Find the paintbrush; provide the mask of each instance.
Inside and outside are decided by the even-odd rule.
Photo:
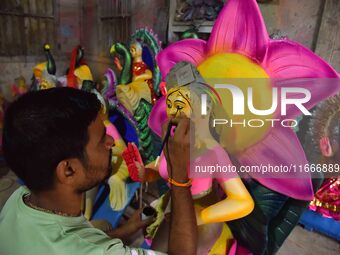
[[[166,143],[167,143],[170,136],[172,125],[171,120],[168,124],[167,130],[161,146],[160,152],[156,159],[155,163],[155,167],[157,167],[159,163],[160,157]]]

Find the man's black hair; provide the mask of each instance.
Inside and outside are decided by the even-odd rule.
[[[53,88],[51,89],[27,93],[11,104],[5,113],[3,135],[3,148],[5,160],[10,168],[22,179],[29,189],[36,191],[48,190],[53,187],[55,172],[56,167],[60,161],[71,158],[77,158],[86,163],[86,156],[85,147],[89,140],[88,133],[88,127],[96,118],[100,110],[101,104],[94,94],[79,90],[70,88]]]

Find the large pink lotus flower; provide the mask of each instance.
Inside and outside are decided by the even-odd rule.
[[[198,39],[188,39],[174,43],[159,53],[157,60],[164,80],[170,70],[177,62],[184,61],[190,62],[199,67],[208,58],[223,53],[233,53],[241,55],[262,68],[269,78],[339,78],[338,73],[327,63],[305,47],[295,42],[286,39],[280,40],[273,40],[269,38],[265,25],[257,4],[255,0],[229,0],[219,15],[214,26],[208,42]],[[287,165],[303,165],[308,163],[300,142],[294,132],[289,128],[280,128],[274,127],[269,130],[265,137],[236,156],[242,165],[258,165],[262,164]],[[310,201],[313,197],[313,190],[309,173],[304,173],[303,177],[288,173],[280,176],[282,178],[262,178],[257,174],[252,176],[265,186],[293,198]],[[319,102],[340,91],[339,86],[331,86],[326,88],[316,83],[306,83],[305,87],[311,92],[312,98],[304,107],[311,108]],[[297,116],[298,112],[296,107],[287,108],[287,118],[293,118]]]

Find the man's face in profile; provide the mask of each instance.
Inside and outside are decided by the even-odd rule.
[[[113,138],[107,135],[105,127],[102,118],[99,113],[95,121],[91,123],[88,129],[89,140],[87,144],[85,149],[87,157],[86,158],[86,162],[83,163],[83,180],[81,180],[78,190],[82,192],[86,191],[96,186],[112,174],[112,170],[111,161],[112,153],[111,149],[113,145]]]

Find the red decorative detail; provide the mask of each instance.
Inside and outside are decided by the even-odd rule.
[[[145,73],[147,69],[149,69],[145,62],[141,61],[142,62],[137,62],[133,63],[132,67],[132,71],[134,76],[137,76],[141,75]],[[154,91],[153,83],[152,79],[145,80],[148,84],[150,90],[152,103],[153,104],[157,101],[157,97]]]
[[[138,149],[136,145],[133,143],[129,143],[127,147],[122,154],[122,156],[126,163],[128,168],[129,174],[132,180],[135,181],[140,181],[139,176],[139,172],[135,162],[136,161],[143,165],[143,162]]]
[[[132,68],[133,73],[136,77],[137,76],[144,74],[147,69],[148,69],[147,65],[143,62],[135,62],[137,63],[133,63]]]

